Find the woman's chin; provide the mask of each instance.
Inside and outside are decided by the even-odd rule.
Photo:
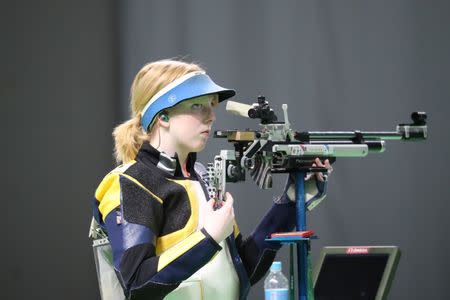
[[[189,147],[187,147],[189,150],[189,152],[198,152],[202,151],[205,147],[206,145],[206,141],[197,143],[193,145],[189,145]]]
[[[207,143],[203,143],[203,144],[198,146],[197,148],[196,146],[194,151],[191,152],[199,152],[203,150],[205,148],[206,144]]]

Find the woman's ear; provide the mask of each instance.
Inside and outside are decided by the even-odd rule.
[[[166,128],[170,127],[169,126],[169,122],[170,118],[168,114],[169,113],[163,112],[158,116],[158,122],[159,126]]]
[[[169,121],[169,117],[168,114],[164,113],[159,116],[160,120],[165,121],[163,122],[167,122]]]

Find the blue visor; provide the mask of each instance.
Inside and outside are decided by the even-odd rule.
[[[181,102],[190,99],[210,94],[218,94],[218,98],[219,102],[223,101],[234,96],[235,95],[235,91],[231,89],[227,89],[217,85],[210,78],[210,77],[203,72],[193,72],[195,73],[190,73],[176,80],[164,88],[153,97],[149,101],[143,111],[141,122],[142,127],[147,131],[149,126],[153,121],[156,115],[163,110],[172,107]]]

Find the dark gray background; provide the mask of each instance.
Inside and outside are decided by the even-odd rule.
[[[449,293],[449,178],[448,174],[450,146],[448,130],[450,61],[450,4],[446,1],[191,1],[16,1],[1,5],[0,24],[2,29],[0,53],[1,67],[0,77],[2,154],[6,167],[2,173],[3,231],[6,235],[1,248],[4,261],[1,269],[2,299],[99,299],[92,253],[87,235],[90,218],[90,202],[96,186],[107,171],[113,167],[111,130],[128,116],[128,90],[134,75],[144,63],[162,58],[179,57],[200,62],[217,82],[238,91],[235,100],[250,103],[259,94],[265,94],[280,115],[282,102],[289,105],[290,118],[295,128],[305,130],[392,130],[398,122],[408,122],[410,111],[421,110],[429,113],[429,140],[424,143],[388,143],[386,153],[361,159],[341,159],[336,163],[327,200],[308,216],[309,225],[320,237],[312,246],[314,262],[321,247],[327,245],[399,245],[403,255],[388,299],[444,299]],[[278,177],[274,191],[261,191],[250,181],[229,187],[234,196],[237,219],[244,234],[249,234],[281,188],[283,178]],[[222,105],[218,110],[216,129],[257,126],[255,122],[226,114]],[[231,147],[223,141],[212,140],[199,158],[207,163],[221,149]],[[263,299],[263,287],[261,282],[252,289],[249,299]],[[278,257],[286,263],[287,251],[284,247]]]

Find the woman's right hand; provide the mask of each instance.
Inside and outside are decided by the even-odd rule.
[[[225,200],[220,208],[214,210],[214,206],[215,202],[213,199],[209,200],[205,208],[204,213],[204,228],[208,233],[217,243],[221,242],[233,232],[234,218],[235,218],[233,204],[234,200],[230,193],[226,192],[225,196]]]

